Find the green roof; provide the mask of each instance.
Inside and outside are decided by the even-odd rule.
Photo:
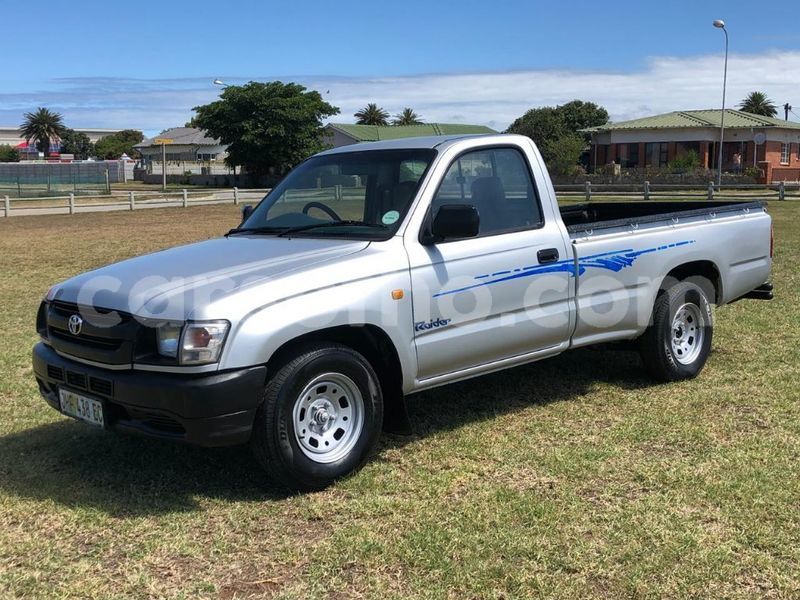
[[[679,128],[720,128],[721,110],[715,109],[703,110],[677,111],[654,116],[608,124],[583,130],[587,132],[600,132],[626,130]],[[734,129],[739,128],[759,128],[768,127],[800,129],[800,123],[778,119],[731,109],[725,109],[725,127]]]
[[[426,123],[426,124],[403,126],[383,126],[348,124],[329,124],[328,126],[341,132],[359,141],[376,141],[425,136],[472,134],[493,134],[498,132],[483,125],[452,124]]]

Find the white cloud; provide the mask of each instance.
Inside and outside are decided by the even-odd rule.
[[[674,110],[719,107],[721,100],[722,74],[722,55],[710,55],[685,58],[657,57],[649,59],[644,69],[632,72],[559,70],[424,75],[403,77],[357,78],[319,77],[281,77],[286,81],[293,80],[323,93],[328,101],[340,107],[343,112],[332,121],[352,122],[352,113],[368,102],[376,102],[393,113],[411,105],[426,121],[478,123],[502,129],[529,108],[563,103],[576,98],[596,102],[606,107],[615,121]],[[211,75],[206,79],[168,79],[68,78],[50,82],[49,89],[28,93],[0,94],[0,124],[18,124],[23,112],[42,104],[63,113],[69,125],[137,128],[153,133],[189,120],[192,106],[212,101],[220,90],[210,85]],[[800,51],[777,51],[763,54],[729,56],[727,106],[734,106],[751,90],[763,90],[780,106],[787,101],[800,105],[796,74],[800,72]],[[253,77],[259,81],[271,78]]]

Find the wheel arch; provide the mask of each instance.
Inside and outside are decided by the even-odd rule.
[[[678,281],[691,281],[699,285],[706,293],[710,302],[718,305],[722,303],[724,296],[722,276],[716,264],[710,260],[697,260],[684,263],[674,267],[665,275],[660,284],[659,291],[663,291]]]
[[[300,348],[312,342],[325,342],[342,344],[358,352],[368,361],[378,376],[383,394],[384,404],[384,430],[399,433],[410,433],[410,425],[406,411],[403,390],[403,370],[397,349],[389,335],[379,326],[370,324],[340,325],[309,332],[288,340],[278,347],[267,362],[267,373],[273,373],[297,354]]]

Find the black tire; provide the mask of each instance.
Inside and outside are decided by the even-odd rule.
[[[673,284],[667,289],[660,291],[655,301],[651,324],[639,340],[639,351],[646,369],[652,377],[660,381],[675,381],[693,378],[699,374],[705,364],[710,352],[713,334],[713,324],[711,307],[705,292],[699,285],[686,281]],[[672,328],[679,308],[683,315],[689,313],[688,327]],[[693,346],[691,333],[696,333]],[[679,338],[682,343],[672,343]],[[691,315],[696,310],[697,315]],[[696,326],[696,330],[689,329]]]
[[[284,363],[270,378],[266,385],[262,403],[256,415],[251,445],[256,458],[272,478],[293,490],[308,491],[323,489],[335,481],[357,470],[363,465],[379,439],[383,417],[383,399],[378,377],[369,363],[362,355],[343,345],[327,343],[310,345],[298,350],[294,357]],[[306,447],[302,448],[295,431],[295,407],[301,408],[301,395],[310,383],[326,374],[342,376],[354,383],[361,396],[363,408],[360,431],[352,434],[346,454],[331,462],[320,462],[309,457],[308,437],[304,436]],[[343,416],[339,415],[334,420],[334,427]],[[322,395],[326,394],[323,385],[315,390],[323,389]],[[308,423],[312,419],[309,410]]]

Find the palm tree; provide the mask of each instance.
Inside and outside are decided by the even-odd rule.
[[[757,91],[753,91],[738,105],[742,111],[763,116],[774,117],[777,115],[777,106],[769,99],[765,93]]]
[[[41,107],[34,112],[29,112],[24,115],[24,121],[20,128],[21,135],[29,145],[33,140],[38,151],[43,152],[45,156],[49,156],[51,142],[60,140],[66,132],[62,116],[45,108]]]
[[[354,114],[357,120],[357,124],[370,125],[384,126],[388,125],[389,113],[374,103],[368,103],[367,106],[361,109]]]
[[[423,123],[420,116],[414,112],[411,108],[407,107],[403,109],[403,111],[395,116],[392,121],[392,125],[400,126],[413,125],[418,125]]]

